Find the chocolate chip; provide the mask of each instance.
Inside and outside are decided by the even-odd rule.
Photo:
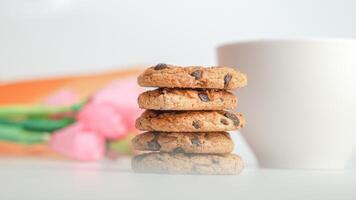
[[[155,117],[157,117],[162,114],[167,113],[165,111],[159,110],[152,110],[153,114],[154,112]]]
[[[224,116],[232,120],[233,121],[235,126],[239,126],[240,122],[238,117],[234,114],[227,112],[226,113],[225,111]]]
[[[210,100],[207,93],[203,90],[201,91],[200,92],[199,90],[198,95],[201,101],[206,102],[210,101]]]
[[[160,70],[168,68],[170,68],[166,65],[168,64],[161,63],[157,64],[154,68],[154,70]]]
[[[194,154],[190,153],[185,154],[185,156],[189,158],[195,157],[194,156]]]
[[[158,142],[157,139],[158,141],[158,135],[159,137],[158,133],[154,133],[154,137],[151,141],[150,140],[147,144],[150,150],[155,151],[156,151],[160,150],[161,146]]]
[[[193,146],[200,146],[201,144],[200,139],[199,141],[198,137],[194,137],[196,138],[191,139],[191,142]]]
[[[198,80],[202,78],[202,71],[200,70],[195,70],[197,71],[193,71],[190,75],[196,78],[194,79],[197,80]]]
[[[138,155],[134,157],[134,160],[138,162],[142,161],[146,156],[146,154],[140,154],[142,155]]]
[[[148,144],[149,149],[153,151],[157,151],[160,150],[161,146],[160,145],[156,140],[151,140],[153,141],[149,141]]]
[[[173,152],[174,153],[184,153],[184,149],[180,148],[182,147],[178,147],[174,149]]]
[[[227,88],[229,84],[230,80],[231,82],[232,76],[233,75],[228,74],[226,76],[225,74],[224,81],[224,88]]]
[[[227,120],[224,118],[223,117],[220,121],[222,124],[227,125],[229,124],[228,120]]]
[[[198,121],[193,121],[193,124],[191,125],[193,125],[195,129],[197,129],[201,128],[200,122]]]
[[[212,159],[212,163],[217,164],[221,163],[220,162],[218,159],[214,158]]]

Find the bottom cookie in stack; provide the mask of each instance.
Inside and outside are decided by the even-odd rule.
[[[198,154],[176,153],[153,152],[135,156],[132,160],[132,166],[133,170],[137,172],[152,173],[159,173],[182,174],[214,174],[218,175],[231,174],[238,174],[242,171],[243,167],[243,161],[238,155],[232,154],[221,155],[219,154]]]
[[[132,169],[137,172],[154,173],[188,174],[239,174],[242,170],[244,165],[242,160],[238,155],[230,154],[233,149],[234,145],[228,132],[210,132],[188,133],[176,133],[154,132],[146,132],[135,137],[132,141],[132,143],[135,149],[145,151],[160,151],[158,152],[151,152],[135,156],[132,160]]]

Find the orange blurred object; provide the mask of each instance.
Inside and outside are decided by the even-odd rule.
[[[56,153],[49,148],[48,145],[44,144],[25,145],[23,144],[14,143],[2,141],[0,141],[0,156],[18,157],[25,156],[47,157],[58,158],[64,158],[64,157]]]
[[[4,83],[0,83],[0,106],[12,104],[24,104],[37,103],[50,94],[58,90],[63,89],[70,89],[76,92],[79,96],[83,98],[89,95],[98,89],[102,87],[110,81],[115,79],[138,75],[141,70],[137,68],[133,69],[116,71],[104,73],[99,73],[90,75],[74,76],[62,77],[50,79],[41,79],[24,81]]]

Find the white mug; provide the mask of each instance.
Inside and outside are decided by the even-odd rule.
[[[247,124],[241,132],[256,155],[261,167],[290,168],[339,169],[343,168],[355,151],[356,141],[356,40],[350,39],[302,39],[298,40],[264,40],[241,42],[219,46],[218,51],[218,64],[224,66],[233,66],[248,75],[248,85],[237,92],[239,100],[239,110],[246,115]]]

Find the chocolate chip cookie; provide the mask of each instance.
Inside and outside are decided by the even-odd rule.
[[[244,166],[243,160],[238,155],[230,154],[195,154],[173,153],[160,153],[154,152],[152,153],[148,153],[135,156],[132,160],[131,164],[132,168],[135,172],[154,173],[186,174],[210,174],[215,175],[234,174],[238,174],[243,170]]]
[[[132,139],[133,146],[136,150],[147,151],[153,151],[183,153],[191,153],[224,154],[232,152],[234,145],[230,137],[229,133],[225,132],[210,132],[188,133],[181,132],[181,133],[154,132],[147,132],[138,135]]]
[[[160,111],[146,110],[136,121],[136,128],[140,130],[147,131],[175,132],[208,132],[229,131],[236,130],[241,128],[245,125],[245,120],[241,113],[235,113],[224,111]]]
[[[144,109],[161,110],[224,110],[235,109],[237,105],[237,98],[230,92],[224,90],[208,89],[182,89],[164,88],[144,92],[139,96],[138,101],[139,106]]]
[[[179,88],[202,88],[225,89],[229,90],[243,87],[247,84],[247,80],[246,75],[234,69],[226,67],[207,67],[197,66],[183,67],[165,64],[161,63],[151,67],[145,70],[138,78],[138,82],[140,86],[149,87],[156,87]]]

